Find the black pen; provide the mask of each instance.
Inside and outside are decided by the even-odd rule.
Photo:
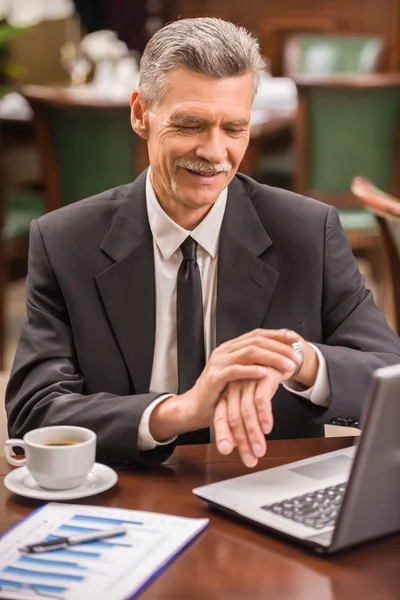
[[[63,549],[71,546],[93,541],[98,541],[112,537],[124,535],[127,531],[125,527],[121,527],[105,530],[97,531],[70,537],[58,537],[51,540],[43,541],[26,545],[25,547],[19,548],[19,551],[23,553],[38,553],[45,552],[50,550]]]

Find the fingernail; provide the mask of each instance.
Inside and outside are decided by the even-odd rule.
[[[299,339],[299,335],[297,333],[292,330],[288,330],[286,333],[286,337],[290,340],[297,340]]]
[[[220,442],[219,441],[218,447],[219,451],[223,454],[228,454],[230,451],[230,443],[224,440]]]
[[[265,367],[260,366],[259,365],[258,370],[259,375],[264,376],[268,374],[268,369]]]
[[[272,428],[270,423],[266,422],[265,422],[260,426],[262,426],[262,430],[264,434],[265,435],[270,433]]]
[[[284,361],[284,365],[287,370],[295,370],[296,366],[296,363],[289,359],[285,359]]]
[[[257,462],[258,462],[256,458],[250,454],[245,454],[243,457],[243,461],[245,465],[246,466],[250,468],[256,466]]]
[[[258,457],[262,457],[264,452],[263,447],[258,443],[254,443],[252,446],[253,451],[256,456]]]
[[[297,351],[293,351],[292,354],[293,359],[297,364],[301,364],[303,361],[303,356],[299,353]]]

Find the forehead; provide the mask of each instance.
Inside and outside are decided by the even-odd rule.
[[[253,94],[253,75],[249,74],[225,78],[213,78],[200,74],[191,72],[186,69],[175,69],[168,73],[166,91],[161,101],[156,108],[166,116],[185,114],[191,114],[205,118],[214,114],[237,119],[249,117]]]

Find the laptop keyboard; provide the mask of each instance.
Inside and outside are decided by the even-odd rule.
[[[283,517],[316,529],[321,529],[334,526],[335,522],[337,518],[346,488],[346,483],[329,487],[269,505],[263,506],[261,508]]]

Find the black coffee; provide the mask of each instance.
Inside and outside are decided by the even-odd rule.
[[[79,440],[59,439],[52,439],[54,440],[49,440],[42,443],[43,445],[52,446],[66,446],[73,445],[81,443]]]

